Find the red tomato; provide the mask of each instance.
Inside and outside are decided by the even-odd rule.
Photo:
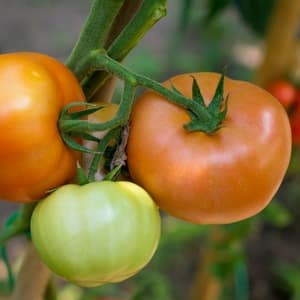
[[[296,90],[293,84],[285,80],[279,79],[281,80],[276,80],[272,82],[267,86],[267,90],[276,98],[277,98],[280,103],[286,108],[288,108],[295,102],[296,94]]]
[[[74,101],[84,101],[85,97],[77,80],[67,67],[53,58],[37,53],[13,53],[0,55],[0,167],[0,198],[13,201],[24,202],[35,201],[45,196],[48,190],[67,182],[76,174],[76,161],[80,156],[68,148],[61,139],[57,125],[58,117],[63,106]]]
[[[291,128],[292,132],[292,138],[293,144],[300,144],[300,102],[299,105],[296,109],[292,114],[290,117]]]
[[[134,181],[146,189],[162,209],[174,216],[196,223],[228,223],[238,221],[254,215],[267,205],[279,187],[289,163],[291,148],[291,135],[288,117],[284,109],[270,94],[258,87],[247,82],[237,81],[225,78],[224,95],[229,95],[228,112],[221,129],[214,133],[209,135],[202,132],[188,132],[182,126],[189,122],[190,118],[187,112],[156,93],[148,91],[139,98],[133,110],[127,150],[129,171]],[[192,94],[192,75],[198,83],[207,105],[213,97],[220,75],[213,73],[182,74],[173,78],[164,84],[170,88],[170,81],[181,93],[190,98]]]

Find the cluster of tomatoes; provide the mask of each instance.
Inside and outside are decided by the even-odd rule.
[[[187,111],[156,93],[149,90],[139,97],[132,111],[127,149],[128,167],[133,183],[128,181],[98,181],[82,185],[70,184],[76,173],[77,162],[81,160],[81,155],[64,144],[57,124],[61,109],[70,102],[85,101],[85,97],[78,82],[72,73],[62,64],[50,57],[34,53],[0,54],[0,198],[12,201],[26,202],[39,201],[32,215],[31,226],[32,239],[43,261],[57,274],[82,286],[94,286],[124,280],[139,271],[151,258],[157,246],[160,234],[160,218],[158,207],[178,218],[200,224],[226,223],[235,222],[254,215],[267,205],[280,185],[289,162],[291,149],[290,128],[287,115],[277,100],[264,90],[249,83],[224,78],[224,97],[228,95],[227,115],[221,127],[211,135],[200,131],[187,131],[184,126],[192,117]],[[196,81],[201,90],[203,104],[208,110],[221,74],[209,73],[196,73],[176,76],[164,84],[168,88],[175,87],[176,91],[188,98],[193,99],[193,82]],[[115,107],[102,110],[91,118],[101,122],[113,117],[116,111]]]
[[[292,140],[294,145],[300,145],[300,90],[295,84],[290,81],[286,79],[278,79],[273,81],[267,86],[267,90],[276,98],[279,100],[279,101],[288,112],[291,126],[292,136]]]
[[[35,53],[15,53],[0,55],[0,167],[0,199],[25,203],[39,201],[33,213],[31,221],[31,233],[33,242],[44,263],[57,274],[82,286],[94,286],[123,280],[133,275],[149,262],[157,246],[160,235],[160,217],[158,209],[147,192],[134,183],[105,181],[90,183],[82,186],[68,183],[76,176],[77,161],[81,159],[81,154],[65,146],[57,125],[61,109],[67,104],[76,101],[85,101],[85,97],[76,78],[64,65],[50,57]]]

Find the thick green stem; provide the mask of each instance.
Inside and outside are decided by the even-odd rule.
[[[136,44],[140,41],[148,30],[157,22],[166,15],[166,0],[144,0],[144,1],[141,7],[133,18],[120,34],[113,42],[108,49],[108,55],[114,59],[118,61],[122,61]],[[90,99],[95,93],[106,81],[110,75],[105,72],[97,71],[83,83],[83,88],[88,99]]]
[[[92,50],[101,49],[104,45],[110,30],[117,15],[125,0],[95,0],[93,4],[88,18],[78,40],[76,45],[66,63],[69,68],[73,70],[79,60]]]
[[[172,102],[190,111],[205,123],[212,121],[212,117],[207,109],[196,101],[192,101],[186,98],[178,92],[169,89],[155,81],[145,76],[134,73],[122,65],[105,54],[104,50],[92,51],[89,56],[79,62],[74,70],[75,74],[80,80],[96,70],[104,70],[109,73],[113,74],[121,79],[125,81],[124,95],[117,114],[112,120],[102,123],[96,124],[83,120],[61,119],[59,123],[60,129],[62,133],[72,132],[81,132],[102,131],[107,129],[111,129],[121,125],[125,125],[128,120],[133,101],[135,86],[140,85],[153,90],[168,99]]]
[[[129,118],[129,116],[133,103],[135,91],[135,85],[132,84],[134,79],[131,78],[131,80],[124,83],[124,90],[122,100],[119,107],[118,111],[115,117],[107,122],[99,123],[91,123],[87,121],[83,120],[68,120],[60,119],[59,124],[60,131],[65,133],[67,132],[74,131],[76,132],[81,131],[86,132],[101,131],[109,129],[112,129],[117,127],[126,125]]]

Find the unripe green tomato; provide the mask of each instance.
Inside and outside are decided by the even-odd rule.
[[[160,217],[158,209],[148,194],[140,187],[130,182],[121,181],[117,182],[104,181],[91,183],[81,186],[71,184],[62,186],[38,204],[33,213],[31,223],[32,240],[42,260],[55,273],[70,281],[82,286],[91,287],[105,284],[111,282],[117,282],[127,279],[139,271],[149,262],[157,247],[160,235]]]

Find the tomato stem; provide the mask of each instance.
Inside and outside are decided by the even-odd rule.
[[[123,60],[128,54],[144,36],[148,30],[162,18],[166,15],[166,0],[144,0],[140,8],[135,15],[119,35],[112,43],[107,50],[108,55],[119,62]],[[83,82],[83,88],[86,95],[89,100],[99,88],[101,88],[106,81],[111,75],[103,70],[99,71],[100,70],[94,72],[89,79]]]
[[[95,0],[91,8],[91,10],[84,27],[81,33],[76,45],[72,51],[70,56],[67,61],[67,66],[72,70],[74,69],[78,61],[92,50],[98,49],[103,47],[110,30],[117,15],[125,0]]]
[[[74,71],[79,80],[82,80],[97,70],[103,70],[118,77],[124,81],[124,90],[119,109],[115,117],[111,120],[101,123],[91,123],[85,120],[72,119],[70,115],[66,119],[65,114],[61,114],[59,125],[61,132],[63,138],[68,132],[84,132],[101,131],[126,125],[128,121],[132,107],[136,86],[140,85],[153,90],[167,99],[171,102],[182,107],[187,110],[191,117],[191,121],[183,127],[189,131],[202,131],[211,134],[220,128],[222,122],[226,115],[227,109],[227,102],[228,98],[225,99],[225,106],[223,107],[224,98],[223,95],[224,75],[222,75],[213,98],[207,107],[202,98],[201,92],[195,79],[193,85],[193,99],[189,99],[182,95],[171,83],[172,89],[169,89],[155,81],[145,76],[137,74],[128,69],[107,55],[103,49],[99,50],[91,51],[89,56],[83,58],[77,65]]]

